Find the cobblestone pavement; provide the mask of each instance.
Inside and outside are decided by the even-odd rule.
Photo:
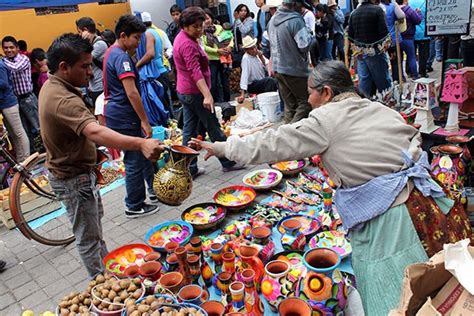
[[[8,230],[3,225],[0,229],[0,259],[7,261],[7,269],[0,276],[0,316],[20,315],[23,310],[31,309],[37,315],[47,310],[54,311],[57,304],[62,297],[75,290],[82,291],[86,289],[88,281],[88,276],[80,260],[74,244],[63,247],[55,247],[45,246],[27,239],[17,230]],[[242,176],[251,170],[260,168],[263,166],[253,166],[243,170],[222,173],[218,159],[212,158],[206,162],[201,161],[200,166],[206,167],[206,173],[195,180],[192,195],[178,207],[173,207],[160,204],[160,211],[147,217],[136,219],[127,219],[124,214],[124,202],[125,188],[122,186],[103,196],[105,215],[103,219],[104,236],[109,250],[130,242],[143,242],[144,235],[150,228],[164,221],[180,218],[181,211],[190,206],[197,203],[212,201],[212,197],[219,188],[242,183]]]

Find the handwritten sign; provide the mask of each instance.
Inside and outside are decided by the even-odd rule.
[[[428,36],[430,36],[464,34],[468,34],[471,11],[472,0],[427,0],[426,21],[426,31]]]

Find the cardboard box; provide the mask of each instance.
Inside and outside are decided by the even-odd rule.
[[[465,290],[451,273],[444,268],[444,251],[441,251],[435,255],[426,263],[418,263],[410,265],[406,268],[399,308],[390,312],[390,316],[414,315],[421,316],[468,315],[474,315],[474,296]],[[469,252],[474,256],[474,247],[469,247]]]

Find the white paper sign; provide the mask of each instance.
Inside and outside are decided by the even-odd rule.
[[[467,34],[468,32],[471,13],[471,6],[472,0],[427,0],[426,21],[426,30],[428,36],[446,35]]]

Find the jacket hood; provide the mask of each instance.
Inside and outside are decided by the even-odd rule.
[[[302,16],[298,13],[294,11],[286,9],[287,8],[281,7],[280,7],[273,17],[275,26],[277,26],[285,22],[293,19],[302,18]]]

